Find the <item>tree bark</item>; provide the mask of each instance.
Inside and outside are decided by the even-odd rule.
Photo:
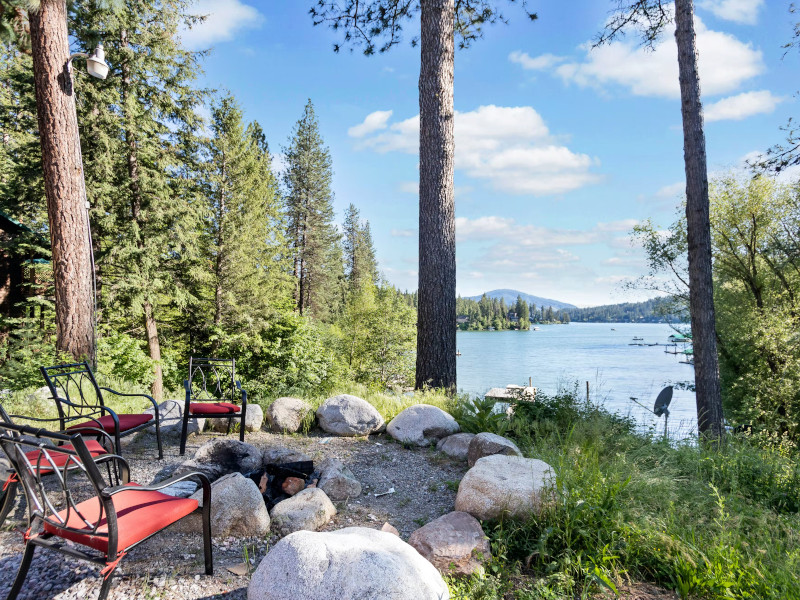
[[[127,112],[127,103],[131,81],[131,71],[129,63],[125,61],[122,65],[122,96],[123,106],[126,113],[126,122],[124,136],[127,148],[127,161],[129,180],[129,188],[131,195],[131,212],[133,220],[137,223],[138,238],[136,242],[138,248],[141,252],[144,247],[143,231],[145,225],[141,216],[142,197],[136,139],[133,120]],[[145,328],[150,358],[154,361],[153,373],[154,379],[151,388],[152,396],[158,401],[163,400],[163,371],[161,363],[161,356],[157,325],[153,312],[153,307],[149,300],[145,300],[142,305]],[[127,30],[121,30],[121,48],[128,48]]]
[[[444,388],[454,391],[456,387],[456,282],[454,192],[454,23],[455,13],[454,0],[422,0],[421,5],[421,64],[419,84],[420,122],[419,250],[417,349],[415,388],[427,387]]]
[[[29,15],[37,113],[42,151],[43,170],[51,240],[55,290],[57,348],[77,359],[96,360],[92,314],[92,277],[88,231],[89,223],[76,111],[71,81],[65,66],[70,55],[65,0],[41,0],[40,8]]]
[[[693,0],[675,0],[677,41],[681,102],[684,136],[684,152],[686,179],[686,206],[691,323],[693,338],[696,397],[699,435],[713,439],[721,438],[723,431],[723,422],[713,296],[712,253],[707,167],[696,41],[693,19]]]

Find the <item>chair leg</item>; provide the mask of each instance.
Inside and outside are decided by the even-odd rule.
[[[240,419],[240,442],[244,442],[245,429],[246,415],[246,405],[242,406],[242,411]]]
[[[20,592],[32,561],[33,556],[35,549],[35,544],[28,542],[26,545],[22,560],[19,567],[18,572],[11,589],[8,594],[6,600],[15,600]]]
[[[105,577],[102,583],[99,595],[98,600],[107,600],[113,581],[114,573],[113,571],[110,573],[108,573],[107,577]]]
[[[186,412],[183,416],[182,430],[180,442],[180,448],[179,453],[182,457],[185,452],[188,430],[188,420],[189,416]]]
[[[159,460],[163,460],[163,452],[160,427],[160,422],[156,420],[156,433],[158,450],[159,456],[158,455]]]
[[[210,501],[204,501],[204,505],[202,511],[203,534],[205,565],[205,571],[206,575],[213,575],[213,561],[211,532]]]

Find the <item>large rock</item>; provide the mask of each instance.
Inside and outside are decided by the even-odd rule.
[[[466,512],[481,520],[494,519],[507,512],[510,516],[524,518],[533,512],[538,513],[545,502],[554,474],[550,466],[542,460],[497,454],[479,459],[475,464],[463,477],[459,485],[455,506],[456,510]]]
[[[470,442],[468,449],[468,464],[471,468],[476,462],[480,458],[497,454],[513,456],[522,456],[521,452],[514,442],[504,437],[492,433],[485,432],[477,434]]]
[[[470,575],[480,568],[490,557],[490,546],[479,522],[468,513],[456,511],[443,515],[413,532],[407,541],[413,547],[442,573],[448,575],[458,574]]]
[[[363,399],[351,395],[343,394],[329,398],[317,409],[316,414],[320,427],[326,432],[342,436],[357,436],[368,435],[381,429],[384,425],[384,420],[375,408]]]
[[[396,536],[390,533],[359,527],[351,527],[328,533],[297,532],[282,539],[262,560],[252,577],[248,589],[247,600],[447,600],[450,596],[446,585],[438,571],[415,550]]]
[[[222,477],[211,484],[211,525],[212,535],[216,537],[243,537],[266,536],[270,529],[270,517],[262,496],[256,484],[239,473],[233,473]],[[202,531],[202,511],[199,510],[180,522],[179,531]],[[202,507],[202,488],[190,497],[199,501],[199,506]]]
[[[292,397],[279,397],[268,408],[266,414],[266,418],[270,431],[278,433],[284,432],[289,433],[293,433],[298,432],[301,428],[303,420],[307,414],[311,411],[311,407],[308,403],[301,399]]]
[[[467,460],[469,445],[475,435],[471,433],[456,433],[440,440],[437,444],[437,449],[451,457],[460,460]]]
[[[400,442],[409,443],[419,446],[427,446],[459,431],[460,427],[453,417],[438,407],[426,404],[419,404],[408,407],[396,416],[387,426],[387,433]]]
[[[52,394],[48,386],[42,386],[27,396],[28,401],[33,403],[46,401],[52,399]]]
[[[263,422],[264,416],[263,409],[257,403],[248,404],[245,417],[245,431],[252,432],[259,431]],[[208,418],[211,430],[219,432],[226,432],[228,427],[229,420],[226,418]],[[239,425],[239,418],[231,420],[232,426]]]
[[[261,469],[263,464],[262,451],[252,445],[229,438],[222,438],[210,441],[204,444],[198,449],[193,458],[182,463],[175,471],[176,475],[183,474],[193,471],[198,471],[207,475],[212,481],[217,479],[223,475],[235,472],[248,473]]]
[[[326,494],[320,488],[308,488],[293,496],[276,504],[270,514],[275,529],[284,536],[302,530],[315,531],[326,525],[337,512],[333,504]]]
[[[159,404],[159,424],[162,434],[167,434],[180,435],[182,430],[182,416],[185,403],[181,401],[167,400]],[[199,433],[204,429],[206,419],[202,418],[190,417],[187,426],[187,435]],[[144,413],[154,415],[154,410],[152,407],[144,410]]]
[[[284,447],[272,447],[264,449],[262,461],[264,465],[272,464],[277,465],[295,462],[312,461],[311,457],[300,451]]]
[[[321,475],[317,486],[324,491],[331,500],[338,501],[343,501],[360,496],[363,487],[350,470],[340,461],[334,458],[330,458],[325,460],[320,464],[319,468]]]

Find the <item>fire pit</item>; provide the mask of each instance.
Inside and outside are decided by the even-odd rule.
[[[313,461],[299,461],[279,464],[266,464],[263,469],[245,473],[245,477],[249,478],[257,485],[267,507],[270,510],[279,502],[292,496],[309,487],[316,487],[319,480],[320,474],[315,471]]]

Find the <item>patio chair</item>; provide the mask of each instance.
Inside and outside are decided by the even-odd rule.
[[[114,437],[116,454],[121,454],[121,438],[151,426],[155,425],[159,459],[163,458],[160,426],[159,407],[155,400],[147,394],[131,394],[119,392],[107,387],[100,387],[88,363],[86,361],[79,363],[65,364],[49,367],[39,367],[55,401],[61,421],[60,431],[69,431],[76,429],[97,428],[102,429]],[[146,398],[153,406],[153,413],[119,414],[105,406],[102,391],[108,392],[117,396]],[[77,419],[82,416],[83,422],[75,424],[70,424]]]
[[[17,492],[19,479],[16,473],[9,464],[2,464],[2,471],[0,478],[3,482],[0,492],[0,525],[2,525],[13,507]],[[86,445],[93,458],[114,453],[114,441],[107,432],[93,428],[87,428],[73,431],[85,437],[87,436],[96,438],[84,440]],[[36,418],[27,416],[9,415],[0,404],[0,423],[14,424],[14,419],[32,421],[37,423],[57,426],[59,419]],[[64,466],[68,460],[68,455],[61,453],[53,453],[57,466]],[[53,474],[53,470],[44,466],[42,470],[42,475]],[[27,453],[29,459],[33,460],[37,450]],[[111,478],[110,463],[106,463],[109,479]],[[70,450],[74,448],[67,443],[64,448]]]
[[[193,477],[199,479],[203,492],[202,522],[206,574],[213,574],[210,515],[211,491],[209,479],[200,473],[190,473],[165,480],[155,485],[141,486],[129,480],[129,465],[122,457],[111,454],[94,458],[83,438],[78,434],[55,433],[27,426],[0,423],[0,446],[16,472],[23,487],[29,507],[30,521],[27,531],[23,534],[25,549],[19,569],[7,599],[14,600],[20,592],[37,546],[54,550],[103,566],[101,573],[104,577],[99,596],[100,600],[107,599],[116,566],[132,548],[193,512],[198,506],[198,500],[174,497],[157,491],[178,482]],[[107,484],[98,467],[105,462],[113,462],[120,479],[116,485]],[[42,476],[46,473],[55,473],[56,489],[42,484]],[[71,476],[77,470],[84,473],[89,481]]]
[[[201,358],[190,357],[188,379],[184,380],[185,394],[186,392],[180,446],[180,455],[185,454],[189,417],[228,418],[228,434],[233,420],[240,420],[240,441],[244,441],[247,403],[247,395],[240,382],[235,379],[235,359]]]

